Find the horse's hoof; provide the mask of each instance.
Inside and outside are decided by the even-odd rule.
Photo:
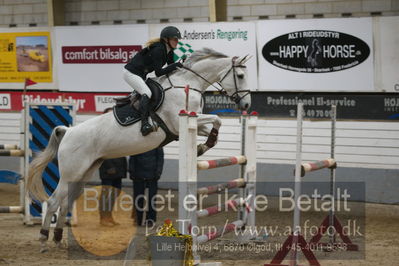
[[[43,247],[40,249],[40,253],[44,253],[49,251],[48,247]]]
[[[48,251],[49,249],[47,244],[47,240],[44,240],[42,239],[40,241],[40,247],[41,245],[40,253],[44,253]],[[42,235],[41,235],[41,238],[44,236]]]
[[[56,242],[55,240],[55,244],[57,248],[62,249],[66,249],[66,244],[60,241],[61,242]]]

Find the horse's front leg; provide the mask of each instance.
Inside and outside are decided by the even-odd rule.
[[[220,126],[221,126],[221,119],[216,115],[199,114],[198,117],[198,135],[201,136],[206,136],[208,137],[207,141],[203,144],[199,144],[197,147],[197,156],[199,156],[203,154],[208,150],[216,145]],[[211,129],[207,126],[208,124],[212,124],[212,128]]]

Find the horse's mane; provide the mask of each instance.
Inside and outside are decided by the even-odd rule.
[[[194,51],[187,59],[183,65],[189,68],[190,68],[196,63],[204,59],[211,58],[227,58],[228,56],[222,53],[216,51],[210,48],[202,48],[202,49]]]

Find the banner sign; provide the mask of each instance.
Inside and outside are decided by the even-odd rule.
[[[344,70],[359,65],[369,57],[370,53],[370,49],[366,43],[356,37],[343,33],[332,31],[296,31],[280,36],[266,43],[262,50],[262,56],[270,63],[285,70],[308,73],[325,73]],[[322,44],[319,38],[322,38]]]
[[[68,93],[38,92],[28,91],[25,95],[20,91],[0,91],[0,111],[21,111],[23,108],[23,104],[24,100],[27,101],[40,104],[53,103],[59,103],[63,102],[76,104],[77,108],[77,112],[87,113],[102,112],[105,108],[113,106],[115,101],[112,98],[127,95],[123,93],[73,93],[75,92]]]
[[[375,18],[374,37],[374,42],[376,46],[375,56],[376,60],[375,72],[376,88],[385,92],[394,92],[399,93],[399,26],[399,16],[389,16],[385,17]]]
[[[133,45],[131,46],[66,46],[62,47],[62,62],[65,64],[112,64],[110,63],[119,64],[126,64],[135,54],[141,50],[141,46],[137,45]]]
[[[175,60],[179,60],[184,55],[188,56],[193,52],[202,48],[210,48],[227,55],[228,56],[240,56],[251,55],[252,57],[246,64],[248,71],[248,89],[253,91],[257,90],[257,73],[256,50],[256,36],[255,23],[251,22],[237,22],[231,23],[226,22],[222,23],[196,23],[174,24],[180,30],[182,37],[175,52]],[[149,28],[151,37],[157,37],[165,26],[164,24],[151,24]]]
[[[353,18],[343,19],[333,19],[315,20],[296,20],[294,24],[292,20],[282,20],[260,21],[258,23],[259,85],[260,90],[287,91],[326,91],[330,92],[347,91],[374,91],[372,25],[372,18]]]
[[[57,42],[56,45],[56,57],[59,88],[62,91],[89,91],[96,92],[100,91],[109,92],[115,91],[122,92],[131,92],[132,88],[123,80],[123,74],[124,66],[137,52],[141,50],[144,43],[148,41],[148,25],[141,25],[95,26],[69,27],[55,27],[54,31]]]
[[[305,118],[316,119],[325,119],[330,118],[331,105],[337,105],[337,119],[364,120],[384,120],[399,121],[399,94],[345,94],[323,93],[288,93],[274,92],[257,92],[252,94],[252,99],[251,110],[257,111],[261,117],[270,118],[296,118],[297,103],[304,102]],[[236,116],[240,114],[235,105],[227,96],[209,92],[205,94],[205,100],[204,113],[216,114],[224,116]]]
[[[399,95],[394,93],[366,94],[345,94],[323,93],[292,93],[270,92],[254,92],[252,95],[252,101],[251,110],[255,110],[259,113],[260,117],[278,119],[296,118],[296,107],[299,102],[304,103],[305,117],[313,119],[328,119],[330,116],[331,105],[335,104],[337,107],[337,119],[362,120],[380,120],[399,121]],[[21,111],[23,107],[23,100],[38,103],[57,103],[64,102],[76,104],[78,112],[86,113],[101,112],[106,108],[114,105],[113,98],[126,95],[126,93],[81,93],[73,92],[57,93],[51,92],[29,91],[25,95],[20,91],[0,91],[0,111]],[[217,114],[221,116],[239,116],[241,112],[236,109],[236,105],[228,96],[221,95],[217,92],[207,92],[204,96],[204,113],[213,114]]]
[[[0,33],[0,83],[23,83],[26,77],[37,82],[38,83],[48,83],[52,82],[52,56],[50,34],[49,32],[8,32],[6,33]]]

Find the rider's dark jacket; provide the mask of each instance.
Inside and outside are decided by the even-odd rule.
[[[173,54],[173,49],[168,54],[166,44],[161,41],[153,44],[149,47],[145,48],[139,52],[125,65],[125,69],[126,69],[132,73],[137,75],[141,77],[145,80],[148,73],[155,71],[156,76],[160,76],[168,74],[173,71],[176,70],[177,66],[181,67],[181,63],[174,63]],[[169,65],[164,68],[161,68],[165,65],[166,62]]]

